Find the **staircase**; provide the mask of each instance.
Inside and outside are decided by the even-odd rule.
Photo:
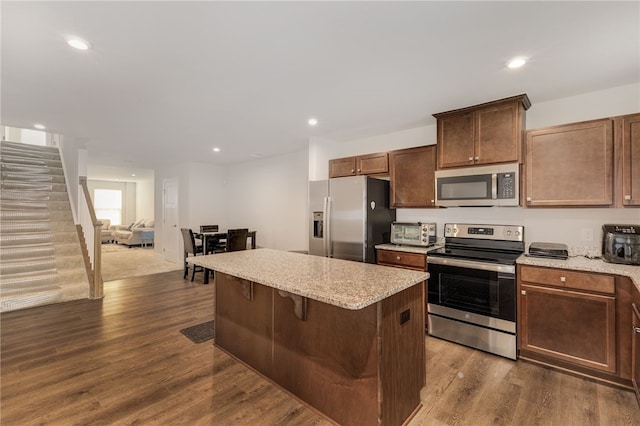
[[[71,210],[58,148],[1,141],[0,147],[0,313],[42,305],[89,297],[89,284],[81,247]]]

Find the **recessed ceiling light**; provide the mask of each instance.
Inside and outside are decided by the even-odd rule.
[[[88,50],[90,46],[88,42],[85,41],[78,38],[71,38],[67,40],[67,43],[71,46],[79,50]]]
[[[47,128],[43,125],[38,123],[36,124],[34,124],[33,127],[37,129],[42,130],[46,129]]]
[[[311,126],[316,126],[318,124],[318,120],[315,118],[309,118],[308,120],[308,124]]]
[[[507,64],[507,66],[512,69],[521,67],[526,64],[526,59],[521,57],[520,57],[510,60]]]
[[[212,152],[220,152],[220,148],[216,147],[215,146],[212,150],[214,151]]]
[[[136,174],[134,173],[131,174],[132,177],[136,177]]]

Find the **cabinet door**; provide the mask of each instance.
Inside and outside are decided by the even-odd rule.
[[[616,332],[615,297],[525,285],[521,285],[519,323],[520,348],[523,355],[528,351],[575,365],[610,373],[616,373]]]
[[[520,162],[522,146],[520,102],[511,103],[477,110],[475,114],[475,155],[474,160],[475,164],[488,164],[508,162]]]
[[[329,161],[329,176],[330,178],[350,176],[356,176],[356,157],[348,157],[346,158],[334,159]]]
[[[383,265],[400,267],[406,269],[410,269],[423,271],[427,271],[426,255],[417,253],[413,253],[397,251],[383,250],[377,250],[377,263]]]
[[[634,115],[622,118],[622,196],[624,206],[640,206],[640,113]]]
[[[633,302],[632,307],[633,308],[632,319],[632,380],[638,402],[640,403],[640,331],[640,312],[637,305]]]
[[[389,158],[390,166],[390,201],[392,207],[435,207],[435,187],[436,145],[392,151]]]
[[[528,131],[526,135],[526,148],[525,167],[526,171],[525,196],[526,206],[610,206],[613,201],[612,191],[613,187],[613,144],[612,121],[605,119]]]
[[[356,173],[359,175],[384,174],[388,173],[388,153],[380,153],[365,155],[360,156],[356,157]]]
[[[438,161],[438,168],[456,167],[473,165],[475,153],[474,142],[474,114],[472,110],[468,112],[444,116],[437,119]]]

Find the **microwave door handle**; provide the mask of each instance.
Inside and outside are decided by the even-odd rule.
[[[495,173],[491,175],[491,194],[493,200],[497,199],[497,174]]]

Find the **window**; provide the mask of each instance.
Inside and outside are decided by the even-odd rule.
[[[122,190],[104,189],[94,189],[94,206],[96,215],[98,219],[110,219],[111,225],[120,225],[122,222]]]

